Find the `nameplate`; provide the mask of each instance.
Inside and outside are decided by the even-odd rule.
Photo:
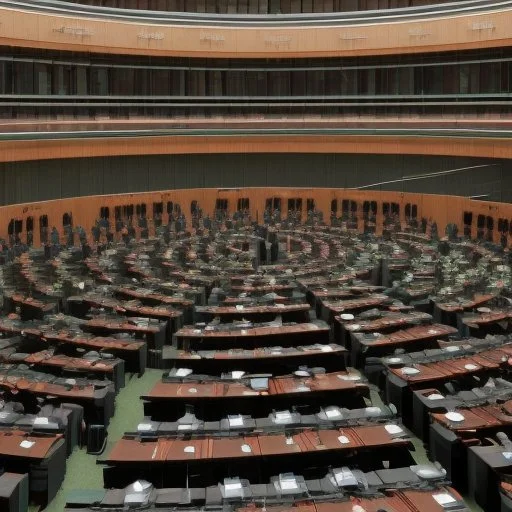
[[[74,27],[62,26],[54,29],[53,28],[53,32],[58,33],[69,35],[77,37],[90,37],[94,35],[93,31],[85,27]]]
[[[289,48],[292,40],[292,36],[280,35],[276,35],[274,36],[266,36],[264,40],[266,47],[283,48]]]
[[[205,44],[220,46],[224,44],[225,40],[225,36],[221,34],[209,33],[204,33],[204,32],[200,34],[200,43]]]
[[[481,31],[485,30],[494,31],[496,27],[495,26],[494,22],[490,21],[484,21],[480,22],[474,22],[471,26],[471,30],[476,31]]]
[[[153,33],[145,32],[141,32],[137,35],[138,39],[145,40],[162,40],[166,37],[163,33],[159,32],[151,32]]]
[[[413,28],[415,29],[411,29],[408,31],[409,37],[420,39],[427,39],[430,35],[431,37],[431,32],[428,32],[420,28]]]

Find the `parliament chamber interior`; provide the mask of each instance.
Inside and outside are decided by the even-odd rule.
[[[512,0],[0,0],[0,512],[108,512],[117,511],[212,512],[512,512]]]

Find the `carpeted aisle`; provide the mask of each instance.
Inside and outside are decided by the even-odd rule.
[[[144,415],[140,395],[147,393],[162,376],[162,370],[148,369],[140,379],[137,375],[127,375],[126,385],[119,393],[116,400],[115,414],[108,428],[108,442],[106,450],[128,430],[134,430]],[[57,496],[45,510],[45,512],[62,512],[66,502],[66,493],[75,489],[103,489],[103,479],[102,466],[97,465],[95,456],[86,454],[86,448],[76,449],[68,459],[66,476],[61,489]],[[29,512],[37,512],[39,508],[35,507]]]

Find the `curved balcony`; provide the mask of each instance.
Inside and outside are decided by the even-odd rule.
[[[89,6],[149,11],[196,13],[210,14],[276,15],[299,14],[340,13],[360,11],[382,10],[413,7],[425,7],[425,5],[435,5],[451,3],[466,3],[452,0],[404,0],[345,0],[253,0],[246,1],[241,0],[68,0],[73,3]]]
[[[400,8],[379,8],[364,10],[314,12],[288,15],[284,12],[252,15],[248,13],[235,14],[231,12],[221,13],[206,13],[187,11],[183,2],[183,12],[173,11],[111,7],[103,0],[64,1],[58,0],[25,0],[21,1],[1,0],[0,6],[13,9],[31,11],[46,15],[48,14],[69,15],[91,18],[134,22],[139,21],[150,23],[229,27],[227,26],[240,27],[299,26],[360,25],[371,23],[381,24],[451,16],[470,15],[499,11],[509,8],[512,2],[504,0],[471,0],[453,1],[433,0],[427,5],[421,0],[416,0],[419,5]]]
[[[448,118],[443,121],[414,118],[391,119],[337,118],[326,119],[289,117],[278,119],[206,119],[146,120],[48,121],[37,126],[33,121],[0,122],[0,162],[13,162],[123,156],[229,154],[326,154],[421,155],[502,159],[512,159],[512,129],[510,120],[497,118],[473,119]]]
[[[407,54],[511,46],[512,1],[471,1],[412,8],[350,13],[251,16],[247,15],[220,15],[154,12],[105,8],[61,2],[56,0],[15,2],[0,0],[0,44],[6,46],[40,48],[100,53],[233,58],[281,58]]]

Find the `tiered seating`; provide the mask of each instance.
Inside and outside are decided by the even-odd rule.
[[[312,479],[291,472],[272,476],[264,484],[255,484],[239,476],[224,479],[221,483],[207,487],[181,487],[157,489],[149,482],[138,480],[122,489],[99,491],[85,494],[76,491],[67,500],[67,511],[79,509],[83,512],[95,510],[101,511],[124,506],[142,507],[146,510],[160,510],[165,511],[191,509],[225,510],[230,511],[267,510],[281,510],[284,502],[289,510],[338,510],[350,512],[357,510],[397,510],[408,512],[420,510],[436,511],[448,509],[464,512],[469,510],[455,490],[446,486],[443,469],[434,465],[414,465],[390,470],[383,469],[369,472],[342,467],[333,468],[324,476]]]
[[[187,370],[179,369],[172,371],[153,387],[149,394],[142,397],[145,401],[145,413],[151,417],[163,419],[162,415],[168,415],[169,408],[177,414],[184,412],[186,404],[191,403],[201,410],[203,419],[217,417],[227,412],[251,413],[268,412],[273,408],[284,408],[294,405],[306,406],[311,403],[345,403],[358,406],[363,404],[363,397],[369,394],[368,387],[360,373],[352,369],[342,370],[329,374],[306,369],[299,370],[293,375],[273,377],[267,374],[240,376],[242,372],[234,371],[223,378],[215,377],[187,375]]]
[[[495,276],[489,254],[455,241],[438,251],[428,239],[388,232],[389,240],[364,237],[343,228],[297,227],[288,219],[286,229],[249,227],[224,220],[210,231],[197,227],[192,232],[168,233],[161,238],[126,241],[85,259],[69,250],[52,263],[24,259],[22,278],[15,268],[9,286],[20,291],[5,294],[8,317],[0,319],[0,331],[7,337],[0,342],[0,383],[11,402],[16,394],[27,412],[27,421],[16,419],[4,427],[32,433],[49,394],[56,409],[65,410],[67,402],[80,405],[88,428],[107,424],[114,410],[115,393],[124,383],[125,371],[144,372],[145,367],[167,368],[160,381],[142,397],[145,417],[136,425],[126,425],[127,433],[98,460],[104,465],[104,484],[117,490],[97,493],[92,503],[83,497],[69,500],[68,509],[117,507],[141,499],[139,489],[149,489],[144,504],[148,509],[220,507],[226,510],[273,508],[288,503],[288,507],[342,510],[347,506],[371,510],[466,510],[460,496],[446,486],[445,476],[452,477],[456,449],[506,429],[508,416],[491,399],[512,400],[507,376],[512,349],[504,335],[480,339],[460,339],[464,316],[483,306],[496,308],[496,293],[477,289],[482,275],[470,273],[470,264],[457,274],[450,265],[478,254],[480,272]],[[406,427],[416,432],[447,467],[412,468],[411,437]],[[251,489],[247,500],[225,501],[220,481],[238,474],[243,489]],[[465,298],[447,324],[435,313],[450,303],[461,276],[468,289]],[[450,412],[466,415],[476,436],[444,420]],[[377,406],[370,400],[370,382],[380,385],[388,406]],[[52,435],[72,436],[63,423],[47,428]],[[289,479],[301,492],[272,492]],[[437,431],[453,434],[458,441],[444,445]],[[395,415],[400,411],[404,424]]]

